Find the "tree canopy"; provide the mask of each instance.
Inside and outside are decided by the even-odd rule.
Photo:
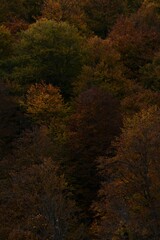
[[[160,0],[11,0],[0,0],[0,240],[7,240],[160,240],[160,170],[160,136]]]
[[[16,56],[13,71],[11,77],[17,81],[21,84],[34,83],[42,81],[42,80],[52,84],[61,88],[62,92],[66,94],[70,94],[72,82],[77,75],[79,74],[83,64],[84,58],[83,44],[83,40],[76,29],[66,23],[58,23],[51,20],[47,20],[43,19],[31,25],[28,30],[24,31],[21,35],[20,39],[17,44],[15,52]]]

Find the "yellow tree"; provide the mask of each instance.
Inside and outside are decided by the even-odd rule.
[[[50,84],[39,83],[41,84],[37,84],[31,85],[31,86],[28,90],[26,96],[25,107],[26,105],[26,111],[36,122],[45,124],[50,123],[51,119],[56,118],[57,118],[64,113],[64,108],[65,110],[63,99],[58,88],[53,86]]]
[[[81,1],[71,0],[45,0],[44,3],[42,10],[42,16],[48,19],[54,20],[57,21],[65,21],[75,26],[81,31],[86,33],[87,29],[86,21],[85,17],[84,8],[83,10],[86,0]]]
[[[49,131],[48,133],[51,137],[56,149],[58,150],[63,143],[65,142],[66,136],[66,121],[69,108],[67,106],[64,102],[61,94],[59,88],[55,87],[50,84],[39,83],[41,84],[37,84],[31,85],[31,86],[28,90],[26,96],[26,98],[22,104],[24,104],[25,110],[28,116],[32,119],[33,123],[42,126],[42,125],[47,127]]]

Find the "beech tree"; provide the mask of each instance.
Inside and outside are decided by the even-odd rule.
[[[26,111],[34,121],[40,124],[44,124],[49,126],[49,125],[53,119],[55,120],[58,118],[62,117],[65,113],[65,107],[62,96],[61,97],[60,91],[57,87],[53,87],[50,83],[49,85],[42,83],[38,84],[31,85],[31,86],[28,90],[26,96],[26,100],[24,101],[24,105],[26,109]]]
[[[0,0],[0,240],[160,240],[160,166],[159,162],[160,148],[160,93],[160,0],[10,0]]]
[[[14,220],[13,227],[10,231],[8,239],[27,239],[30,235],[31,239],[41,240],[42,239],[59,240],[68,239],[66,240],[77,239],[83,239],[83,231],[82,226],[78,224],[76,216],[76,212],[78,213],[74,202],[69,195],[67,183],[65,181],[64,176],[59,174],[58,165],[52,161],[54,160],[49,159],[38,165],[32,165],[31,168],[26,169],[22,170],[17,174],[12,172],[12,177],[13,193],[15,197],[15,203],[13,199],[14,213]]]
[[[125,17],[121,18],[115,25],[112,30],[109,36],[113,46],[117,49],[121,56],[121,58],[126,68],[126,74],[127,78],[141,82],[141,77],[139,76],[139,72],[144,65],[151,62],[154,55],[159,49],[159,27],[160,25],[157,6],[155,6],[152,8],[146,7],[149,5],[143,6],[143,4],[141,8],[135,15],[129,17],[129,18]]]
[[[3,154],[9,153],[12,143],[12,141],[16,139],[20,134],[28,125],[28,120],[21,109],[18,102],[18,98],[14,96],[11,94],[11,90],[9,84],[5,83],[3,82],[4,81],[0,82],[0,156],[2,159]]]
[[[66,95],[71,93],[71,86],[74,79],[79,73],[83,64],[84,56],[83,45],[83,41],[78,32],[75,28],[71,26],[66,23],[56,23],[55,21],[47,20],[40,20],[30,26],[28,30],[24,31],[21,36],[20,42],[18,44],[15,52],[16,56],[15,58],[14,67],[11,77],[16,81],[22,84],[33,83],[39,82],[43,80],[61,88],[62,92],[66,94]]]
[[[87,23],[91,30],[97,35],[103,38],[105,38],[108,34],[119,16],[124,13],[125,13],[126,9],[126,5],[125,1],[105,0],[88,0],[85,6],[85,10],[87,18]]]
[[[83,211],[84,212],[88,213],[89,207],[91,203],[96,196],[96,191],[98,190],[99,184],[96,167],[96,158],[105,152],[106,148],[110,146],[111,142],[118,133],[119,135],[121,123],[121,117],[120,108],[118,100],[114,99],[110,94],[99,88],[92,88],[82,93],[75,101],[73,114],[70,116],[68,126],[68,149],[69,153],[67,163],[68,167],[67,171],[69,180],[73,185],[76,198]]]
[[[44,0],[35,0],[37,1],[31,0],[15,0],[9,1],[1,0],[0,19],[0,23],[7,23],[12,22],[13,19],[21,19],[31,23],[31,22],[35,21],[35,18],[40,15],[41,8]]]
[[[141,80],[145,88],[149,88],[155,91],[158,91],[159,93],[160,87],[160,52],[157,52],[153,58],[152,62],[147,64],[141,69],[140,74]]]
[[[4,26],[2,24],[0,27],[0,54],[1,60],[4,58],[8,57],[11,54],[12,50],[12,37],[9,30]]]
[[[27,131],[15,142],[12,154],[6,158],[1,162],[1,166],[6,168],[6,176],[2,178],[4,185],[1,185],[2,189],[1,198],[1,215],[5,221],[1,221],[0,228],[2,239],[26,239],[28,238],[41,240],[44,239],[61,239],[59,240],[68,239],[83,239],[85,235],[85,230],[82,224],[79,223],[79,212],[72,195],[70,191],[70,187],[67,183],[59,165],[58,160],[52,160],[56,157],[54,154],[54,146],[49,136],[49,130],[44,126],[39,129],[35,129],[34,131]],[[7,185],[7,189],[3,188]]]
[[[81,32],[86,33],[87,33],[88,28],[87,30],[86,18],[84,10],[85,3],[86,1],[84,0],[80,2],[79,2],[75,0],[45,0],[44,3],[42,11],[42,16],[48,19],[54,20],[57,21],[65,21],[72,25],[76,26]]]
[[[88,60],[82,69],[81,73],[78,77],[74,84],[74,91],[76,95],[92,87],[101,87],[115,96],[121,98],[127,93],[130,85],[129,81],[125,78],[124,74],[125,70],[123,63],[121,60],[121,56],[118,51],[114,49],[111,42],[107,40],[103,40],[97,37],[89,38],[87,47],[88,51]]]
[[[127,0],[127,4],[129,13],[133,13],[137,11],[141,6],[143,4],[144,0]]]
[[[149,106],[153,106],[155,105],[160,106],[160,94],[157,92],[153,91],[149,89],[145,89],[141,86],[137,85],[134,85],[128,93],[121,101],[122,113],[123,111],[124,116],[128,116],[129,117],[134,116],[134,114],[139,112],[145,109],[148,109]]]
[[[5,26],[1,25],[0,26],[0,77],[1,79],[5,78],[7,74],[10,70],[11,67],[9,62],[8,60],[11,56],[13,53],[13,38],[9,30]]]
[[[22,0],[18,0],[8,1],[1,0],[0,18],[0,22],[3,23],[9,21],[16,15],[18,18],[22,13],[22,15],[25,14],[24,11],[25,9],[23,5],[23,1]]]
[[[131,119],[127,119],[124,125],[124,128],[120,137],[114,145],[117,151],[115,157],[109,158],[102,157],[99,161],[99,165],[104,181],[100,193],[101,199],[99,203],[97,202],[94,206],[97,216],[97,222],[96,219],[92,230],[102,239],[109,239],[114,236],[115,233],[119,227],[120,222],[124,222],[135,237],[135,239],[154,239],[158,240],[160,236],[159,227],[160,223],[159,218],[160,214],[159,209],[159,184],[160,180],[159,169],[159,149],[160,144],[159,133],[160,123],[159,125],[160,112],[158,108],[154,106],[146,110],[144,110]]]
[[[30,86],[24,99],[22,102],[22,104],[24,108],[26,114],[31,121],[33,126],[39,125],[38,126],[42,127],[42,126],[48,129],[48,133],[50,137],[54,143],[54,154],[58,153],[60,156],[64,148],[64,145],[66,141],[66,122],[68,117],[69,111],[69,105],[65,103],[60,92],[60,89],[51,85],[52,84],[39,83],[41,84],[35,84]]]

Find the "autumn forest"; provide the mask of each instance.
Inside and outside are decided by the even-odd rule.
[[[4,0],[0,0],[0,240],[160,240],[160,0]]]

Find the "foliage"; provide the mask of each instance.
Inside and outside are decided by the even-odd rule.
[[[22,216],[17,228],[16,230],[16,225],[9,235],[9,239],[13,239],[13,237],[21,235],[23,233],[24,236],[29,233],[36,239],[81,239],[80,232],[78,225],[76,227],[76,217],[73,211],[74,207],[74,202],[71,200],[69,200],[69,196],[63,196],[68,192],[67,185],[62,175],[58,176],[57,172],[58,170],[54,163],[50,160],[45,160],[44,163],[38,166],[33,165],[31,169],[30,168],[23,171],[18,175],[13,175],[13,190],[20,205],[15,206],[15,210],[18,209],[16,214],[20,214]],[[25,202],[27,199],[27,209]],[[20,226],[21,231],[18,230]]]
[[[54,87],[51,84],[47,85],[43,83],[40,84],[31,85],[31,86],[28,90],[26,96],[26,104],[25,102],[26,108],[26,112],[31,115],[34,120],[42,124],[44,123],[49,125],[49,124],[53,118],[58,118],[58,116],[63,115],[63,114],[65,110],[63,101],[62,97],[58,88]]]
[[[159,180],[160,182],[159,173],[159,149],[160,144],[159,137],[159,121],[160,113],[158,108],[154,106],[137,114],[134,118],[125,120],[124,128],[120,137],[115,144],[117,152],[115,157],[106,159],[105,157],[100,158],[99,162],[102,176],[104,177],[104,183],[102,186],[100,193],[101,199],[100,203],[95,204],[94,208],[97,214],[97,220],[93,226],[93,231],[104,240],[108,236],[112,236],[118,227],[118,225],[121,221],[125,222],[133,233],[135,233],[141,239],[159,239],[159,199]]]
[[[119,0],[88,0],[85,6],[85,11],[87,16],[87,20],[88,25],[93,32],[97,35],[103,38],[105,38],[108,34],[116,21],[118,17],[126,11],[126,5],[125,1]]]
[[[130,91],[128,91],[128,94],[122,99],[121,104],[122,109],[124,116],[130,116],[128,117],[134,116],[134,114],[139,112],[144,109],[148,109],[149,106],[153,106],[155,105],[160,106],[160,96],[158,92],[154,92],[149,89],[145,89],[142,87],[138,85],[135,85],[131,87]]]
[[[112,47],[112,43],[111,42],[107,40],[103,40],[97,37],[95,37],[88,40],[88,59],[87,63],[83,68],[74,85],[76,85],[75,86],[74,90],[76,94],[84,91],[92,87],[101,87],[115,96],[120,98],[125,95],[126,91],[128,91],[129,86],[129,82],[128,81],[124,76],[125,69],[121,60],[121,55]]]
[[[66,183],[63,175],[59,175],[57,165],[51,160],[46,160],[40,165],[32,165],[32,167],[21,171],[18,175],[13,173],[12,175],[13,187],[13,192],[16,198],[14,205],[15,223],[9,235],[9,239],[16,239],[23,236],[31,235],[33,239],[71,239],[82,239],[82,231],[80,237],[80,227],[76,222],[76,215],[75,217],[76,210],[74,202],[70,199],[68,191],[68,187]]]
[[[1,25],[0,28],[0,53],[1,61],[4,57],[5,58],[9,56],[10,53],[11,55],[12,49],[12,37],[8,29],[6,28],[4,27],[6,26]]]
[[[142,66],[151,62],[154,55],[159,48],[159,21],[156,14],[153,13],[152,8],[147,15],[140,8],[139,12],[129,18],[121,18],[115,25],[109,37],[113,45],[121,55],[121,58],[126,68],[126,74],[127,78],[141,82],[141,80],[139,77],[139,72]]]
[[[0,158],[2,158],[3,154],[5,154],[11,146],[13,140],[15,140],[28,124],[28,121],[26,117],[23,112],[20,108],[18,103],[18,99],[10,94],[10,89],[8,85],[2,82],[1,84],[0,82]]]
[[[41,5],[42,7],[43,1],[44,0],[15,0],[9,1],[1,0],[0,18],[0,22],[3,23],[7,23],[11,22],[14,18],[21,19],[25,20],[29,22],[33,22],[38,15],[40,15]]]
[[[84,0],[80,2],[79,2],[75,0],[46,0],[44,3],[44,5],[42,11],[42,16],[48,19],[54,20],[57,21],[65,21],[72,25],[76,26],[81,32],[86,33],[87,33],[87,29],[86,20],[85,14],[83,9],[83,5],[85,5],[85,1]]]
[[[83,52],[82,39],[79,34],[75,28],[70,26],[66,23],[57,23],[53,21],[49,20],[41,20],[31,25],[28,30],[22,33],[20,41],[17,45],[16,49],[15,66],[11,77],[22,84],[39,82],[43,80],[56,86],[60,87],[63,93],[68,94],[71,92],[71,85],[73,80],[79,73],[83,64],[84,56]]]
[[[4,77],[6,72],[9,71],[10,67],[10,66],[7,61],[10,56],[11,58],[11,56],[13,52],[13,40],[12,36],[10,32],[5,26],[1,25],[0,26],[0,77],[2,78]]]
[[[159,192],[160,180],[159,164],[160,146],[160,109],[160,0],[154,0],[14,0],[10,1],[0,0],[0,200],[0,240],[101,240],[160,240],[160,221],[160,196]]]
[[[141,6],[143,4],[144,0],[127,0],[127,4],[129,13],[133,13],[137,11]]]
[[[82,93],[76,100],[73,114],[70,116],[68,125],[69,129],[68,135],[69,140],[68,141],[69,157],[67,165],[68,165],[68,175],[70,180],[72,184],[75,189],[76,198],[82,208],[87,212],[89,205],[93,200],[95,198],[99,183],[97,174],[96,165],[96,158],[105,152],[106,148],[110,146],[112,140],[114,139],[115,135],[118,135],[120,131],[121,121],[121,117],[119,105],[119,102],[110,95],[110,94],[99,88],[92,88]],[[95,178],[97,179],[95,182]]]
[[[4,223],[1,224],[4,230],[3,235],[9,236],[6,239],[18,239],[30,237],[37,240],[46,239],[83,239],[85,232],[82,225],[78,223],[78,219],[77,215],[79,211],[76,206],[69,189],[69,185],[67,184],[59,166],[58,161],[51,160],[51,156],[54,152],[54,147],[49,137],[49,130],[45,127],[40,127],[42,128],[26,132],[21,136],[15,145],[11,156],[8,156],[8,161],[4,160],[3,164],[9,163],[8,168],[9,179],[8,188],[8,192],[3,189],[2,193],[1,212],[6,220],[4,228]],[[7,184],[7,178],[2,180]],[[7,207],[8,211],[4,212]]]
[[[145,88],[149,88],[155,91],[160,91],[160,52],[157,52],[153,59],[151,63],[145,65],[140,71],[141,80]]]

